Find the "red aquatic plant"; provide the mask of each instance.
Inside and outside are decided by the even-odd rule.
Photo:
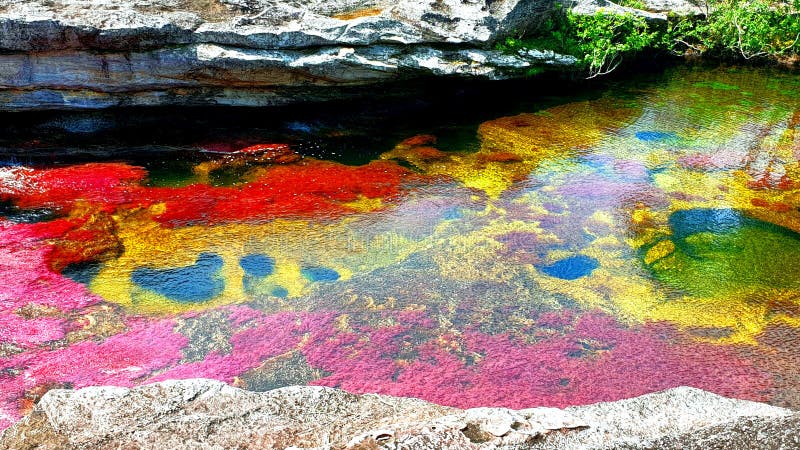
[[[156,215],[155,219],[165,225],[212,224],[241,221],[261,221],[281,217],[337,216],[358,210],[347,204],[361,199],[375,199],[390,200],[399,195],[401,183],[412,175],[408,170],[390,162],[378,161],[362,166],[349,166],[332,162],[309,160],[301,163],[264,168],[252,181],[236,187],[217,187],[204,184],[197,184],[181,187],[150,187],[140,185],[147,173],[142,168],[116,163],[84,165],[50,169],[15,169],[4,174],[0,181],[0,200],[10,201],[21,208],[36,208],[47,207],[68,212],[80,204],[91,204],[95,211],[111,213],[123,206],[127,208],[145,208],[158,204],[164,204],[163,212]]]
[[[214,187],[206,185],[192,185],[180,188],[144,188],[139,191],[139,200],[146,204],[163,202],[166,210],[154,218],[161,223],[176,226],[195,223],[215,224],[228,222],[269,220],[278,217],[336,217],[356,210],[346,204],[363,198],[372,199],[391,199],[399,195],[401,182],[410,176],[409,171],[390,162],[375,162],[362,166],[353,167],[331,162],[310,161],[298,164],[272,167],[266,170],[254,181],[238,187]]]
[[[77,202],[82,201],[105,206],[114,206],[131,201],[130,189],[144,180],[147,174],[143,168],[121,163],[91,163],[86,164],[45,169],[32,169],[23,167],[4,169],[5,173],[0,178],[0,200],[13,202],[21,208],[31,208],[49,207],[61,210],[68,210]]]
[[[58,239],[54,239],[52,249],[47,256],[48,265],[54,272],[60,272],[69,265],[101,260],[115,256],[122,250],[122,246],[115,234],[115,224],[107,213],[100,211],[93,212],[87,211],[84,216],[67,219],[63,221],[74,226],[70,229],[65,231]]]

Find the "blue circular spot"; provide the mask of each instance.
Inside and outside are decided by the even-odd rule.
[[[208,301],[219,295],[224,289],[224,281],[217,273],[222,267],[224,263],[219,255],[211,253],[204,253],[199,255],[195,264],[191,266],[165,269],[141,268],[134,270],[131,275],[131,281],[140,287],[181,303],[199,303]]]
[[[310,281],[314,282],[325,281],[334,281],[338,280],[340,276],[338,272],[332,269],[324,267],[308,267],[301,269],[302,276]]]
[[[640,140],[646,142],[660,142],[677,139],[678,137],[675,133],[671,132],[655,131],[640,131],[635,133],[635,137]]]
[[[463,218],[464,216],[462,209],[457,207],[452,207],[444,211],[443,216],[443,220],[454,220]]]
[[[277,297],[284,298],[288,297],[288,291],[285,287],[278,286],[273,289],[271,293],[272,296]]]
[[[246,274],[258,277],[263,277],[271,275],[274,271],[275,266],[275,262],[274,258],[261,254],[252,254],[241,257],[239,263]]]
[[[583,255],[577,255],[563,259],[552,264],[541,268],[542,272],[550,276],[567,280],[574,280],[588,275],[594,270],[599,267],[599,263],[596,259]]]

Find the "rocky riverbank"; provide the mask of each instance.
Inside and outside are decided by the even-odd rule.
[[[46,393],[30,415],[0,435],[0,449],[86,449],[209,448],[418,449],[713,449],[764,449],[797,448],[800,443],[800,413],[759,403],[729,399],[697,389],[683,387],[627,400],[561,409],[547,408],[512,410],[501,408],[480,408],[465,410],[440,406],[415,399],[368,394],[356,395],[330,388],[294,386],[261,393],[244,391],[213,380],[196,379],[158,383],[135,388],[93,387],[76,391],[56,390]]]
[[[165,105],[222,105],[264,106],[338,97],[335,87],[355,86],[432,76],[502,79],[522,76],[534,66],[571,66],[576,58],[533,50],[510,55],[493,49],[493,44],[504,37],[536,27],[553,8],[550,0],[438,1],[430,5],[411,0],[274,1],[270,0],[34,0],[30,1],[0,0],[0,110],[59,109],[94,109],[118,106]]]

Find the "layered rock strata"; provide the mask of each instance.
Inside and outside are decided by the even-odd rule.
[[[501,408],[481,408],[462,410],[435,405],[421,400],[369,394],[356,395],[325,387],[289,387],[261,393],[243,391],[213,380],[197,379],[165,382],[130,389],[114,387],[92,387],[76,391],[54,390],[45,394],[32,413],[0,435],[0,449],[75,449],[222,448],[393,449],[703,449],[716,448],[761,449],[798,448],[800,444],[800,413],[753,402],[729,399],[686,386],[627,400],[561,409],[547,408],[512,410]]]
[[[550,0],[436,0],[431,2],[374,0],[119,0],[0,0],[0,110],[51,109],[92,109],[118,106],[215,104],[257,106],[335,98],[338,86],[357,86],[433,76],[499,79],[518,77],[539,66],[570,66],[576,59],[543,50],[508,54],[493,50],[495,42],[536,27],[552,8]]]

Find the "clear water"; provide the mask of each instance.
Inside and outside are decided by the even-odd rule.
[[[157,132],[148,146],[97,152],[100,144],[80,143],[60,152],[6,139],[0,186],[0,427],[15,422],[47,389],[108,384],[128,386],[175,378],[209,377],[257,391],[304,383],[414,397],[452,406],[564,406],[625,398],[685,384],[731,396],[797,408],[800,404],[800,99],[800,76],[753,70],[678,68],[650,82],[626,83],[588,96],[517,102],[467,115],[464,103],[412,120],[365,125],[371,119],[358,115],[339,125],[289,119],[234,133],[203,127],[202,142],[179,147]],[[55,124],[78,133],[86,126],[61,122]]]

